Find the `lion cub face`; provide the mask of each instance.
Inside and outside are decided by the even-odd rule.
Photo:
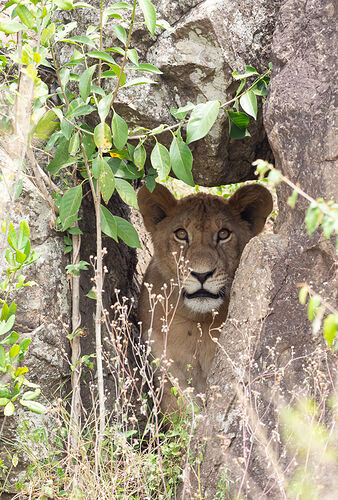
[[[154,254],[150,267],[157,275],[163,278],[162,284],[168,283],[170,279],[177,279],[177,256],[183,254],[184,261],[188,261],[189,273],[185,280],[180,299],[180,303],[188,317],[195,317],[220,309],[229,296],[231,284],[244,247],[250,239],[263,229],[266,218],[272,210],[272,198],[270,192],[259,184],[247,185],[241,188],[229,199],[202,193],[189,196],[177,201],[164,186],[157,184],[152,194],[145,186],[139,190],[138,201],[146,228],[151,234],[154,247]]]

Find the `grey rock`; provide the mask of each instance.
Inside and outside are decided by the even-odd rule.
[[[308,202],[299,201],[293,211],[286,203],[291,190],[283,183],[278,190],[279,214],[275,230],[278,234],[256,237],[247,245],[233,284],[229,315],[220,339],[220,344],[210,376],[206,407],[198,426],[194,444],[196,457],[202,449],[203,459],[200,469],[200,489],[205,500],[213,500],[222,475],[233,482],[227,483],[231,495],[240,494],[249,500],[264,497],[279,499],[284,497],[283,490],[294,476],[297,466],[292,460],[292,451],[281,438],[280,414],[287,405],[296,406],[304,396],[325,401],[333,390],[337,372],[333,354],[326,349],[321,330],[314,334],[304,306],[299,303],[297,284],[306,282],[335,307],[337,302],[337,279],[335,273],[335,241],[325,240],[319,230],[309,239],[303,224]],[[334,4],[328,0],[321,2],[296,0],[283,2],[273,44],[274,73],[265,109],[265,125],[277,165],[287,177],[314,198],[332,199],[336,195],[337,173],[335,129],[333,118],[336,113],[334,101],[334,48],[337,42],[334,32]],[[335,465],[325,467],[312,453],[310,457],[312,481],[321,489],[321,498],[329,499],[335,496],[332,478],[338,473]],[[197,490],[195,476],[187,469],[182,498],[194,498]],[[330,427],[332,416],[327,406],[321,420]]]
[[[275,20],[280,1],[254,0],[235,2],[224,0],[210,0],[199,2],[195,0],[168,2],[156,0],[155,5],[160,16],[172,23],[172,31],[157,30],[153,38],[143,26],[136,26],[131,45],[140,51],[140,61],[152,63],[161,69],[162,75],[144,74],[158,83],[154,85],[144,85],[120,89],[116,103],[116,110],[123,115],[131,127],[142,125],[151,129],[162,123],[171,124],[175,123],[169,108],[184,105],[189,101],[196,104],[217,98],[225,103],[234,97],[237,86],[231,75],[234,70],[242,71],[247,63],[262,72],[267,69]],[[252,163],[257,157],[271,159],[271,152],[264,130],[261,111],[256,123],[252,118],[249,129],[252,136],[241,140],[230,139],[226,117],[223,111],[208,136],[197,143],[191,145],[194,157],[193,174],[196,183],[209,186],[238,182],[254,178]],[[72,15],[81,27],[96,23],[92,11],[88,16],[83,9],[77,9]],[[104,44],[115,45],[121,44],[115,38],[112,27],[106,26]],[[64,47],[58,54],[60,61],[65,63],[73,47]],[[171,133],[159,137],[167,147],[171,141]],[[155,143],[148,139],[146,143],[148,152]],[[107,81],[103,84],[110,91],[113,84]],[[137,9],[137,20],[141,20],[141,14]],[[121,57],[115,55],[118,64]],[[66,12],[64,21],[70,16]]]
[[[25,270],[26,279],[35,281],[37,285],[21,289],[14,297],[18,307],[14,329],[20,334],[20,341],[27,337],[32,339],[28,353],[22,363],[28,367],[30,371],[27,377],[30,381],[39,384],[41,388],[41,397],[37,400],[50,409],[44,416],[25,411],[17,401],[18,410],[13,417],[7,417],[3,428],[2,439],[13,441],[23,438],[18,431],[18,426],[25,418],[31,431],[44,427],[49,430],[55,427],[53,408],[57,397],[65,397],[64,385],[69,376],[69,366],[67,360],[69,353],[69,343],[66,336],[69,332],[70,304],[69,288],[64,267],[68,263],[64,253],[63,235],[53,232],[50,227],[51,210],[31,181],[24,178],[22,194],[15,203],[11,202],[5,183],[0,183],[1,214],[5,220],[7,216],[17,230],[22,219],[26,219],[30,227],[32,248],[40,254],[40,259]],[[21,455],[17,467],[12,468],[8,481],[15,483],[22,475],[27,465],[27,458]],[[0,455],[6,465],[8,458],[5,447],[1,446]],[[3,237],[0,246],[0,255],[8,245]],[[2,149],[1,160],[6,157],[6,153]],[[5,269],[5,261],[1,265],[1,270]],[[0,420],[2,425],[4,417],[2,413]],[[7,157],[7,166],[11,160]]]

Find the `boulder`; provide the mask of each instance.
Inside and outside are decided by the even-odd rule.
[[[315,420],[330,429],[333,421],[329,401],[337,375],[332,352],[326,347],[321,330],[313,332],[305,307],[299,303],[297,285],[306,282],[330,304],[336,306],[337,280],[335,274],[335,241],[326,240],[319,229],[309,238],[303,223],[308,201],[300,200],[293,211],[286,203],[291,191],[287,185],[281,184],[278,190],[279,213],[275,229],[276,234],[259,236],[250,241],[244,252],[233,285],[228,318],[221,335],[215,361],[209,377],[206,407],[198,425],[193,447],[195,459],[200,461],[198,482],[195,471],[186,469],[182,498],[197,498],[197,490],[207,500],[214,499],[217,491],[226,491],[233,496],[241,495],[245,498],[286,498],[286,492],[304,464],[297,440],[304,440],[305,424],[290,444],[286,438],[292,424],[290,419],[285,421],[286,411],[295,411],[309,397],[323,408]],[[336,144],[333,118],[335,114],[333,82],[334,78],[334,52],[337,42],[334,32],[334,4],[328,0],[321,1],[286,0],[282,5],[273,42],[273,74],[268,98],[264,108],[264,122],[277,167],[286,176],[314,198],[323,197],[326,201],[334,197],[337,183]],[[313,492],[317,488],[322,499],[334,498],[332,477],[338,474],[334,464],[318,458],[308,442],[310,452],[307,465]],[[306,411],[303,405],[299,418],[306,420]]]
[[[130,127],[142,126],[153,128],[163,123],[170,125],[177,122],[170,113],[170,108],[178,108],[190,101],[196,104],[217,98],[224,103],[232,99],[238,86],[231,75],[234,70],[244,70],[245,65],[251,65],[261,72],[267,71],[271,56],[270,49],[275,20],[280,0],[243,0],[239,2],[224,0],[210,0],[203,2],[192,0],[169,2],[154,0],[159,18],[164,18],[172,24],[172,30],[157,29],[153,38],[143,25],[136,25],[130,45],[138,49],[141,61],[153,64],[162,71],[163,75],[143,74],[156,82],[156,85],[143,85],[128,87],[119,91],[115,106],[117,111],[126,119]],[[255,177],[252,162],[258,157],[271,160],[271,153],[262,122],[261,110],[256,123],[252,118],[249,128],[251,136],[241,140],[230,139],[226,114],[222,111],[207,137],[191,145],[194,157],[193,174],[195,183],[206,186],[213,186],[244,181]],[[98,24],[97,12],[80,9],[62,13],[63,22],[78,21],[77,35],[82,33],[85,26]],[[104,46],[122,45],[116,39],[111,25],[104,28]],[[73,45],[59,50],[57,56],[61,62],[66,62],[73,49]],[[172,137],[170,132],[160,136],[161,142],[168,146]],[[104,84],[109,92],[114,84],[107,80]],[[155,143],[148,139],[146,146],[149,152]],[[114,54],[117,64],[121,63],[121,56]],[[137,20],[141,20],[141,10],[137,8]],[[143,73],[134,71],[136,78]]]
[[[13,416],[6,417],[6,422],[1,411],[0,422],[3,442],[9,443],[18,439],[23,443],[25,432],[21,435],[18,426],[22,426],[24,419],[31,432],[44,428],[48,431],[55,427],[55,416],[54,412],[57,398],[65,396],[64,386],[69,376],[69,343],[67,336],[70,330],[70,290],[65,271],[65,267],[68,262],[64,254],[63,234],[54,232],[49,225],[53,215],[50,207],[34,184],[28,178],[24,178],[21,196],[15,202],[10,198],[5,181],[0,183],[0,203],[1,223],[8,218],[13,224],[17,232],[21,220],[25,219],[30,226],[32,248],[40,255],[39,259],[25,270],[26,281],[35,281],[37,285],[21,289],[14,297],[18,307],[14,328],[20,335],[20,339],[31,338],[28,354],[21,363],[29,368],[28,380],[40,385],[42,395],[36,400],[48,407],[50,411],[43,415],[37,415],[21,407],[18,401],[15,403],[17,410]],[[0,150],[0,162],[7,180],[10,178],[10,171],[13,166],[12,174],[17,175],[11,159],[7,154],[2,143]],[[10,468],[9,482],[17,482],[27,467],[26,457],[19,455],[18,466]],[[9,456],[5,447],[1,447],[0,457],[7,466]],[[2,235],[0,242],[0,258],[9,244]],[[1,260],[1,270],[7,269],[6,262]],[[45,453],[43,444],[40,453]],[[5,147],[8,151],[8,142]]]

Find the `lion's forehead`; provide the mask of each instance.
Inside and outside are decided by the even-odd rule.
[[[211,231],[219,229],[225,226],[233,226],[237,222],[235,217],[227,206],[206,206],[200,203],[200,206],[178,206],[176,211],[172,216],[171,221],[174,226],[182,226],[186,229],[204,233],[209,230]]]

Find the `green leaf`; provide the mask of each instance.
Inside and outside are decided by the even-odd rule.
[[[241,139],[247,136],[251,136],[247,129],[243,126],[246,121],[245,121],[244,117],[246,117],[248,124],[249,122],[249,118],[243,113],[235,113],[238,115],[242,115],[241,117],[232,115],[229,115],[229,127],[230,129],[229,134],[231,138],[236,139]],[[241,125],[239,126],[232,120],[231,116]],[[236,112],[228,111],[228,113],[234,113]]]
[[[17,368],[14,374],[17,378],[21,377],[22,375],[29,372],[29,369],[25,366],[21,367],[21,366]],[[26,385],[28,385],[27,382],[28,381],[25,381]],[[22,384],[24,381],[23,379],[23,381]]]
[[[268,181],[270,185],[275,186],[280,182],[281,182],[281,173],[280,171],[276,169],[273,169],[269,172],[268,177]]]
[[[256,96],[253,91],[249,91],[240,97],[240,104],[242,108],[244,111],[255,119],[257,118],[257,100]]]
[[[293,190],[292,195],[288,197],[287,202],[288,205],[293,209],[294,209],[298,196],[298,192],[295,190]]]
[[[136,49],[128,49],[127,54],[128,59],[133,63],[133,64],[138,65],[138,54]]]
[[[125,84],[120,87],[123,88],[124,88],[137,85],[150,84],[154,84],[158,83],[154,81],[147,78],[141,77],[140,78],[136,78],[131,80],[128,80]]]
[[[54,110],[49,110],[45,113],[41,117],[33,130],[34,136],[43,140],[47,140],[50,136],[59,126],[57,120],[55,120],[55,115]]]
[[[16,258],[15,256],[17,263],[22,264],[24,263],[27,258],[27,257],[24,253],[19,250],[17,250],[16,253]]]
[[[99,178],[104,167],[103,165],[104,161],[100,156],[97,156],[92,162],[92,164],[91,171],[95,179],[99,179]]]
[[[9,315],[9,307],[6,302],[4,302],[1,310],[0,321],[6,321],[8,319]]]
[[[20,342],[20,349],[24,351],[26,351],[31,342],[31,339],[29,338],[28,338],[24,339],[24,340]]]
[[[0,335],[4,335],[6,333],[10,330],[11,330],[14,324],[15,320],[15,315],[13,314],[6,320],[8,321],[1,321],[0,324]]]
[[[9,396],[7,397],[0,397],[0,406],[4,406],[7,405],[10,400],[10,399],[12,396],[12,395],[9,390],[8,393],[9,391]]]
[[[28,401],[33,400],[39,396],[41,392],[40,388],[38,388],[33,391],[27,391],[23,394],[22,399],[23,400]]]
[[[110,70],[107,70],[102,73],[101,76],[103,78],[119,77],[121,70],[121,68],[117,65],[115,65],[109,64]],[[125,84],[126,80],[126,76],[124,72],[123,71],[120,79],[120,83],[122,87]]]
[[[117,231],[118,237],[122,239],[127,245],[133,248],[141,248],[141,246],[137,232],[131,223],[122,218],[115,216],[115,220],[117,225]]]
[[[9,352],[9,355],[11,359],[14,359],[20,352],[20,346],[18,344],[14,344],[11,348]]]
[[[110,127],[104,122],[102,122],[96,126],[94,130],[94,140],[97,147],[102,149],[102,152],[106,152],[110,150],[112,146],[112,136]]]
[[[172,108],[170,109],[170,113],[176,118],[180,120],[184,120],[188,113],[195,108],[195,105],[193,103],[189,102],[184,106],[179,108]]]
[[[54,0],[55,4],[60,8],[66,10],[72,10],[73,8],[73,0]]]
[[[259,74],[256,70],[256,69],[251,66],[246,66],[245,72],[242,74],[238,74],[238,71],[236,70],[232,73],[232,77],[236,80],[249,77],[254,75],[258,75]]]
[[[75,158],[70,156],[68,152],[69,142],[64,136],[59,142],[55,152],[54,157],[49,164],[46,169],[49,172],[53,175],[57,174],[61,169],[69,165],[73,164],[78,160]]]
[[[83,233],[80,228],[76,227],[73,227],[68,230],[69,234],[74,235],[82,235]]]
[[[125,29],[120,25],[115,25],[114,28],[114,32],[117,38],[125,45],[126,45],[127,39],[127,35]]]
[[[63,196],[61,200],[59,210],[60,210],[59,215],[62,225],[62,230],[64,231],[70,227],[78,218],[78,213],[82,200],[82,184],[74,187],[67,190]]]
[[[112,93],[109,94],[101,99],[98,105],[98,112],[101,122],[104,122],[106,118],[109,113],[110,109],[110,105],[112,100]]]
[[[101,228],[103,233],[112,238],[117,242],[118,241],[117,236],[117,223],[114,216],[111,213],[107,208],[102,205],[101,206]]]
[[[334,340],[335,340],[338,327],[338,316],[335,314],[330,314],[324,319],[323,326],[323,331],[324,337],[327,342],[328,346],[331,347]]]
[[[68,150],[68,151],[71,156],[75,156],[80,146],[80,141],[79,134],[77,131],[71,138],[69,143]]]
[[[305,225],[308,232],[309,236],[311,236],[320,224],[322,219],[322,215],[323,215],[321,210],[318,206],[317,203],[311,203],[311,204],[308,209],[305,218]]]
[[[110,55],[103,51],[99,51],[95,50],[88,53],[88,57],[89,56],[93,58],[103,60],[110,63],[114,65],[116,64],[115,61]]]
[[[299,295],[299,302],[303,305],[305,305],[307,298],[308,293],[308,289],[307,286],[303,286],[300,290]]]
[[[25,5],[17,5],[16,10],[16,12],[23,23],[30,29],[31,29],[36,25],[35,20],[32,14],[29,10]]]
[[[137,209],[138,209],[137,197],[135,192],[132,186],[126,180],[118,178],[115,179],[116,185],[116,189],[122,200],[129,205]]]
[[[4,416],[10,416],[14,414],[15,410],[14,404],[10,401],[11,402],[8,402],[4,409]]]
[[[178,179],[183,180],[187,184],[191,186],[195,186],[191,171],[192,169],[193,157],[189,147],[185,144],[183,140],[175,136],[174,135],[170,148],[170,160],[172,168],[174,172]]]
[[[156,177],[152,175],[147,175],[145,178],[145,182],[147,187],[150,192],[153,192],[156,186]]]
[[[15,267],[16,265],[13,253],[11,250],[11,249],[8,248],[5,253],[5,256],[6,260],[10,266]]]
[[[23,24],[16,22],[12,21],[8,21],[4,19],[0,21],[0,31],[4,32],[6,34],[11,34],[16,33],[20,31],[28,29]]]
[[[137,64],[130,69],[135,70],[136,70],[149,72],[157,74],[163,74],[163,72],[161,71],[155,66],[151,64],[145,63],[136,64]],[[129,54],[129,51],[128,52]]]
[[[110,167],[107,162],[103,160],[101,173],[99,178],[100,184],[100,188],[103,200],[104,200],[107,204],[110,199],[114,191],[115,187],[115,181],[113,173]]]
[[[155,9],[153,5],[150,1],[151,0],[138,0],[138,2],[142,10],[144,17],[146,26],[151,34],[153,36],[154,36],[156,25],[156,14]]]
[[[95,111],[94,107],[87,104],[80,104],[79,106],[75,106],[73,109],[69,108],[69,110],[66,116],[68,119],[73,118],[79,116],[87,115]]]
[[[171,169],[170,160],[170,156],[168,151],[166,147],[156,141],[156,144],[152,151],[151,156],[151,162],[153,167],[157,170],[158,174],[160,180],[165,180],[169,174]]]
[[[31,411],[38,414],[42,414],[46,412],[47,411],[46,407],[39,403],[35,401],[27,401],[23,399],[20,400],[21,405],[27,408]]]
[[[232,122],[239,128],[245,130],[249,124],[249,119],[247,115],[245,113],[232,111],[233,110],[228,110],[227,112]]]
[[[6,354],[4,349],[0,344],[0,368],[2,368],[2,371],[6,369]]]
[[[13,331],[10,335],[8,335],[5,339],[0,342],[1,345],[10,345],[14,343],[19,339],[19,335],[17,332]]]
[[[313,295],[315,296],[310,297],[308,304],[308,319],[311,321],[313,321],[315,317],[316,313],[317,310],[321,303],[320,298],[318,295]]]
[[[144,144],[139,144],[135,149],[133,155],[133,160],[136,166],[140,169],[142,169],[145,163],[146,159],[146,151],[143,145]]]
[[[93,40],[88,37],[84,35],[79,35],[81,36],[76,36],[68,38],[62,39],[61,42],[64,42],[78,44],[85,44],[90,46],[95,47],[95,44]]]
[[[70,139],[74,126],[75,125],[71,122],[67,120],[63,119],[60,125],[61,125],[61,130],[64,137],[68,140]]]
[[[92,77],[94,72],[96,68],[95,64],[84,71],[80,78],[79,83],[79,90],[81,97],[82,98],[85,103],[90,93]]]
[[[18,248],[18,244],[16,234],[14,227],[12,223],[10,223],[9,226],[8,235],[7,239],[10,246],[15,250]]]
[[[97,298],[97,296],[94,290],[92,288],[86,295],[88,298],[96,300]]]
[[[29,241],[30,235],[30,231],[29,226],[26,220],[22,220],[20,223],[17,246],[18,249],[24,249]]]
[[[199,104],[194,108],[189,119],[187,127],[187,138],[186,140],[187,144],[202,138],[207,134],[215,122],[219,112],[220,104],[221,103],[217,100]]]
[[[10,390],[6,387],[1,387],[0,385],[0,398],[5,398],[9,400],[11,399],[12,395]],[[4,404],[7,404],[8,400],[7,402]]]
[[[128,138],[128,126],[124,119],[121,117],[115,112],[114,113],[111,125],[113,137],[113,141],[115,146],[118,150],[122,150],[126,143]]]
[[[259,80],[256,85],[252,88],[252,92],[256,95],[262,96],[266,96],[267,94],[267,83],[263,80]]]

